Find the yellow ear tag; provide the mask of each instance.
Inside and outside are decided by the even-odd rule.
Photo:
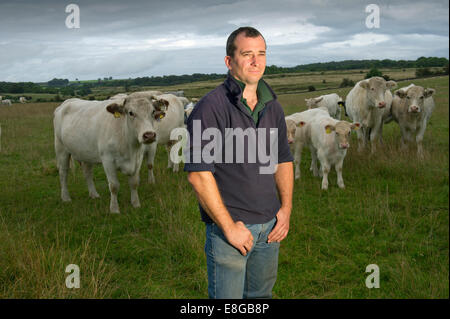
[[[329,134],[333,131],[328,127],[326,129],[326,133]]]
[[[161,119],[165,117],[163,116],[165,115],[161,114],[159,115],[159,119]]]
[[[120,118],[121,114],[120,113],[116,111],[115,113],[114,111],[114,117],[116,118]]]

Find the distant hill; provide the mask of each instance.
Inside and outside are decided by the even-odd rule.
[[[88,94],[91,88],[95,87],[138,86],[165,86],[189,83],[200,81],[211,81],[224,78],[226,74],[205,74],[195,73],[190,75],[172,75],[162,76],[140,77],[133,79],[112,79],[112,77],[95,80],[85,81],[73,81],[71,82],[67,79],[52,79],[46,83],[18,82],[0,82],[0,93],[50,93],[55,94],[64,89],[63,94],[71,93],[75,90],[81,90]],[[280,67],[273,65],[266,67],[265,74],[270,75],[270,74],[293,73],[341,70],[381,68],[419,68],[442,67],[448,67],[449,62],[447,58],[429,57],[421,57],[416,60],[392,60],[388,59],[380,60],[355,60],[335,61],[320,63],[315,63],[300,65],[293,67]]]

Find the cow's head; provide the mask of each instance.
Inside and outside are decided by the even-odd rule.
[[[295,134],[298,127],[302,127],[306,124],[305,123],[304,121],[300,121],[297,125],[294,120],[290,119],[286,119],[287,139],[289,144],[290,144],[294,143],[295,139]]]
[[[435,90],[431,88],[424,89],[423,87],[414,85],[410,87],[406,90],[402,89],[397,90],[394,94],[401,98],[406,108],[408,113],[419,113],[423,111],[424,101],[427,98],[432,96],[435,92]]]
[[[306,105],[309,108],[307,109],[315,108],[319,106],[318,103],[322,101],[323,99],[323,97],[315,97],[317,98],[313,98],[305,99]]]
[[[117,119],[122,118],[126,119],[126,125],[135,136],[139,143],[149,144],[156,140],[156,131],[155,133],[154,123],[164,118],[167,107],[169,103],[167,100],[159,99],[154,96],[142,97],[142,96],[130,94],[126,99],[111,100],[111,103],[105,108],[108,112],[114,115]]]
[[[327,134],[332,134],[333,130],[335,133],[335,141],[339,149],[346,149],[350,147],[350,134],[352,130],[360,129],[360,123],[356,122],[354,123],[350,123],[346,121],[338,121],[335,125],[330,124],[324,125],[324,129]]]
[[[395,81],[387,81],[381,77],[372,77],[372,78],[359,82],[360,87],[364,88],[366,91],[368,99],[368,106],[371,107],[383,108],[386,106],[385,95],[386,90],[389,90],[393,88],[397,85]]]

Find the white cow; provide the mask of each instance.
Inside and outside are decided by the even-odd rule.
[[[26,98],[24,97],[19,97],[19,102],[22,103],[26,103]]]
[[[10,99],[4,99],[6,100],[1,100],[1,104],[4,105],[8,106],[12,106],[12,103]]]
[[[331,117],[336,118],[334,119],[341,120],[341,110],[340,106],[344,104],[342,99],[336,92],[331,94],[324,95],[317,97],[313,98],[305,99],[308,109],[319,107],[326,107]]]
[[[392,106],[392,119],[399,124],[401,130],[402,140],[402,145],[404,148],[415,138],[417,145],[417,153],[420,159],[423,157],[423,148],[422,143],[427,124],[435,107],[435,104],[432,96],[435,92],[435,90],[431,88],[425,88],[412,84],[407,87],[395,91]]]
[[[331,116],[322,115],[324,116],[316,116],[310,124],[310,133],[312,149],[311,155],[312,157],[312,168],[314,176],[321,175],[322,177],[322,184],[321,188],[324,190],[328,189],[328,175],[332,166],[334,166],[337,174],[337,183],[340,188],[345,188],[345,186],[342,174],[344,160],[350,145],[350,134],[352,130],[357,130],[360,126],[359,122],[351,123],[344,121],[339,121],[330,117]],[[322,171],[318,172],[317,165],[317,159],[319,159]]]
[[[350,123],[346,121],[340,121],[331,117],[328,112],[321,108],[317,108],[290,115],[298,122],[301,121],[305,123],[301,128],[297,128],[295,139],[295,150],[294,161],[296,165],[295,172],[295,179],[300,178],[300,169],[301,155],[303,147],[308,145],[311,151],[311,157],[312,159],[310,168],[315,176],[322,176],[322,189],[328,189],[328,175],[331,168],[334,164],[337,173],[338,181],[338,185],[341,189],[345,187],[342,174],[343,161],[346,155],[349,144],[350,131],[360,127],[360,123]],[[317,167],[317,159],[319,159],[321,166],[320,172]]]
[[[172,168],[175,173],[179,168],[179,163],[173,163],[170,157],[170,152],[173,145],[178,140],[171,140],[170,137],[171,132],[176,128],[184,128],[184,108],[183,101],[178,97],[172,94],[162,94],[157,97],[168,101],[168,105],[165,117],[155,124],[155,130],[157,134],[156,142],[147,146],[147,150],[148,182],[151,183],[155,183],[154,171],[153,170],[155,157],[157,149],[157,144],[164,145],[168,153],[168,168]]]
[[[361,151],[365,146],[367,141],[370,139],[372,153],[376,148],[375,142],[380,138],[382,133],[383,117],[387,117],[391,106],[389,103],[389,93],[385,93],[396,86],[396,82],[392,81],[387,81],[381,77],[372,77],[372,78],[360,81],[352,89],[347,95],[345,104],[347,113],[350,119],[354,122],[361,123],[361,130],[357,131],[359,143],[358,149]]]
[[[96,163],[102,163],[108,180],[111,195],[110,204],[110,212],[119,213],[119,207],[117,199],[119,184],[116,173],[118,168],[129,177],[129,183],[131,191],[131,202],[134,207],[139,207],[140,203],[137,191],[139,180],[139,172],[142,162],[146,145],[152,143],[157,138],[154,126],[160,117],[164,115],[168,101],[159,98],[135,96],[132,94],[124,99],[116,99],[101,101],[88,101],[75,98],[67,100],[57,107],[54,113],[54,124],[55,148],[61,186],[61,197],[63,201],[71,201],[67,187],[67,173],[69,166],[70,156],[81,163],[91,199],[99,197],[93,182],[92,171],[92,165]]]

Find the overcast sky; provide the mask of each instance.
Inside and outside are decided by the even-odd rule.
[[[123,78],[176,74],[209,73],[226,73],[224,62],[226,40],[229,34],[238,27],[248,25],[255,27],[265,36],[267,44],[267,65],[285,66],[352,59],[397,59],[414,60],[421,56],[449,57],[449,0],[416,1],[404,0],[339,0],[246,0],[176,0],[127,0],[89,0],[0,0],[0,81],[47,81],[53,78],[62,78],[86,80],[106,77]],[[66,13],[66,6],[71,3],[78,4],[80,11],[80,28],[66,28],[66,19],[72,13]],[[380,10],[380,28],[367,28],[366,19],[371,13],[364,10],[371,3],[377,4]]]

